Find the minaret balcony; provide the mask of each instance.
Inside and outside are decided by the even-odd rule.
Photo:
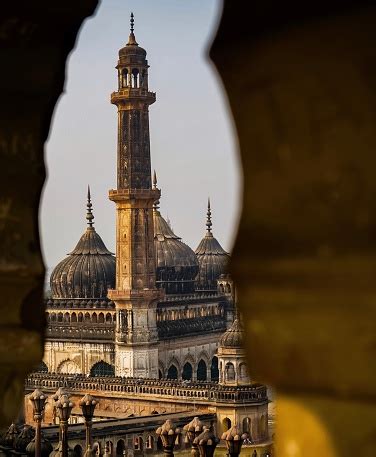
[[[156,101],[156,93],[143,88],[139,88],[125,87],[115,92],[111,93],[111,103],[116,105],[134,101],[142,101],[146,102],[150,105]]]
[[[154,202],[160,198],[160,189],[132,189],[113,189],[109,190],[109,199],[114,202],[118,201],[143,200],[151,200]]]
[[[140,290],[136,289],[128,290],[108,289],[108,297],[111,297],[112,300],[116,302],[121,302],[121,301],[134,303],[138,302],[142,303],[146,301],[151,302],[157,300],[159,301],[162,295],[160,289],[147,289],[145,288]]]

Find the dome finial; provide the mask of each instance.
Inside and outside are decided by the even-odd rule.
[[[88,184],[87,201],[87,211],[86,218],[88,222],[87,222],[90,228],[92,228],[94,223],[93,220],[94,220],[94,216],[92,212],[92,207],[91,198],[90,187]]]
[[[153,176],[153,189],[157,189],[157,175],[155,170],[154,169]],[[153,209],[157,211],[158,209],[159,211],[159,204],[160,202],[158,198],[154,203],[153,205]]]
[[[138,46],[138,44],[136,41],[134,33],[134,17],[133,12],[131,12],[130,19],[130,30],[129,39],[127,45],[133,45]]]
[[[212,236],[211,228],[212,226],[211,217],[211,213],[210,198],[208,198],[208,202],[207,219],[206,225],[207,229],[207,234],[211,236]]]

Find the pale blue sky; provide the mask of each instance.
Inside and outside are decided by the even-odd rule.
[[[205,57],[218,21],[221,5],[220,0],[136,0],[103,0],[94,17],[86,21],[81,30],[76,47],[68,61],[65,91],[56,107],[52,127],[46,149],[48,179],[44,191],[41,210],[42,241],[46,264],[51,269],[73,248],[86,227],[86,185],[91,184],[96,229],[109,249],[115,252],[115,205],[108,200],[108,189],[115,188],[117,121],[116,107],[109,103],[110,92],[116,90],[117,78],[115,69],[118,51],[128,40],[130,10],[135,14],[135,33],[138,43],[147,50],[149,65],[149,88],[157,93],[157,102],[150,107],[150,127],[152,166],[158,173],[158,186],[162,189],[161,210],[163,215],[169,218],[176,234],[195,250],[205,231],[206,205],[209,194],[212,202],[213,231],[225,249],[230,250],[236,229],[241,187],[237,153],[232,124],[215,70]]]

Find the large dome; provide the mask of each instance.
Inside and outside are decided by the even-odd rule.
[[[165,289],[166,294],[175,294],[190,293],[194,292],[194,281],[199,269],[198,262],[194,252],[190,247],[181,241],[181,238],[174,234],[170,226],[161,215],[156,205],[153,210],[154,232],[154,241],[156,261],[156,287]]]
[[[53,299],[72,298],[106,298],[107,294],[107,290],[115,287],[115,257],[106,247],[101,238],[96,232],[93,226],[93,215],[91,211],[90,191],[88,191],[88,212],[86,217],[89,225],[72,252],[54,268],[50,278],[50,285]]]
[[[200,242],[195,252],[199,263],[199,274],[196,279],[196,288],[199,290],[217,290],[217,281],[221,275],[226,273],[229,259],[229,255],[221,246],[217,239],[213,236],[211,228],[212,224],[211,219],[210,201],[208,201],[207,224],[207,232],[204,238]]]

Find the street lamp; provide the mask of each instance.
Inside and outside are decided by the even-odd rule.
[[[200,454],[196,443],[195,442],[195,438],[200,435],[200,434],[203,430],[203,425],[201,421],[200,421],[198,417],[194,417],[192,421],[183,427],[183,429],[186,433],[186,437],[187,437],[192,447],[192,451],[191,452],[193,457],[199,457]]]
[[[161,438],[164,451],[165,457],[174,457],[173,451],[176,439],[181,433],[180,428],[176,428],[170,420],[166,420],[164,424],[156,430],[156,434]]]
[[[60,426],[61,446],[61,457],[68,457],[68,443],[67,436],[68,426],[68,422],[74,403],[70,402],[67,394],[62,394],[56,404],[56,408],[59,419]]]
[[[248,435],[247,433],[242,434],[236,424],[227,431],[222,434],[221,439],[226,441],[226,446],[230,457],[238,457],[241,451],[241,448],[244,440],[247,439]]]
[[[200,457],[213,457],[216,447],[220,441],[214,433],[208,427],[204,427],[204,431],[193,440],[198,448]]]
[[[92,455],[92,437],[91,439],[92,421],[93,417],[95,408],[97,404],[97,402],[90,394],[86,394],[79,402],[79,406],[81,407],[82,413],[85,419],[86,435],[86,446],[85,457],[88,457]]]
[[[35,447],[35,457],[41,457],[41,426],[43,414],[47,397],[41,390],[37,389],[28,397],[33,406],[33,416],[36,423]]]

